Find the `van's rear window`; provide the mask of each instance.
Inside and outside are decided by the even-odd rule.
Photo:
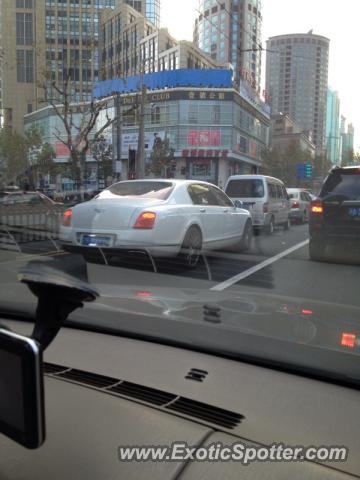
[[[261,198],[265,196],[263,180],[257,179],[238,179],[236,180],[231,180],[228,184],[226,189],[226,193],[229,197],[234,198]]]

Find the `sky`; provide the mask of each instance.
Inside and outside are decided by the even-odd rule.
[[[360,105],[359,98],[360,78],[360,0],[345,0],[338,2],[327,0],[262,0],[263,22],[263,46],[270,36],[291,33],[305,33],[313,29],[313,33],[330,38],[329,81],[329,87],[339,92],[341,104],[341,112],[355,127],[355,150],[360,152]],[[197,0],[162,0],[162,26],[167,27],[171,35],[178,39],[192,40],[193,26],[196,14]],[[263,61],[263,75],[265,78],[265,61]]]

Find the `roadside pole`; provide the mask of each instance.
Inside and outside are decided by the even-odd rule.
[[[117,139],[116,148],[117,152],[116,157],[116,161],[114,156],[113,155],[114,160],[113,165],[113,173],[116,180],[120,179],[119,178],[118,171],[118,167],[122,168],[121,167],[121,116],[120,93],[118,92],[115,97],[116,103],[116,113],[117,117],[116,122],[116,141]]]
[[[147,91],[147,89],[142,79],[141,91],[140,98],[139,125],[139,130],[138,143],[137,154],[136,177],[138,179],[143,179],[145,176],[145,106]]]

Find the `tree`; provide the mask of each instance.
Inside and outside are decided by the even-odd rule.
[[[5,127],[0,130],[0,153],[2,169],[3,173],[4,183],[17,183],[20,179],[27,180],[30,184],[29,167],[29,154],[32,149],[39,149],[42,145],[42,132],[36,127],[32,127],[26,130],[24,135]]]
[[[332,162],[327,158],[326,154],[318,154],[320,155],[316,155],[314,162],[314,176],[316,177],[325,178],[327,174],[329,171],[333,166]]]
[[[174,160],[174,149],[170,147],[170,143],[167,137],[163,140],[159,139],[155,144],[150,156],[151,163],[148,169],[148,173],[152,173],[157,177],[161,177],[163,178],[168,176],[168,172],[171,167]]]
[[[94,99],[87,103],[75,103],[73,93],[73,85],[71,79],[70,69],[61,85],[50,79],[50,75],[46,73],[44,81],[40,86],[44,92],[44,101],[51,106],[64,127],[64,134],[57,128],[54,133],[55,138],[67,147],[69,151],[70,168],[75,174],[76,181],[80,190],[80,195],[83,200],[84,197],[84,189],[86,177],[86,161],[87,153],[94,148],[97,143],[100,142],[106,130],[116,121],[116,117],[110,118],[107,111],[107,100],[101,100],[97,101]],[[100,115],[103,111],[105,114],[104,120],[100,128],[97,128]]]
[[[97,174],[98,180],[103,182],[105,186],[108,177],[112,176],[113,170],[113,151],[112,144],[108,142],[104,136],[101,136],[95,144],[93,145],[91,153],[97,165]]]
[[[344,166],[349,166],[354,164],[355,154],[353,149],[351,148],[347,149],[346,149],[344,153],[343,153],[341,165]]]
[[[63,166],[55,162],[56,154],[52,146],[48,143],[43,143],[41,147],[34,150],[30,153],[31,161],[31,165],[30,169],[35,183],[39,182],[42,188],[43,176],[48,175],[53,176],[59,174],[63,170]]]
[[[263,157],[263,165],[262,169],[263,173],[280,179],[287,185],[289,186],[298,184],[297,173],[297,164],[306,164],[310,159],[308,154],[303,150],[301,148],[297,142],[291,142],[285,149],[281,149],[278,147],[274,147],[273,149],[266,151]]]

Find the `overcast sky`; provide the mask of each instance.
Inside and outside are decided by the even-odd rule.
[[[330,48],[329,81],[330,87],[339,91],[341,102],[341,112],[347,119],[355,125],[355,149],[360,151],[360,104],[359,99],[360,77],[360,0],[344,0],[340,2],[334,2],[330,0],[262,0],[263,8],[263,42],[270,36],[289,33],[305,33],[312,29],[314,33],[328,37],[331,41]],[[193,25],[196,14],[197,0],[162,0],[162,24],[169,28],[170,33],[176,38],[192,40]],[[263,73],[265,75],[265,64]]]

